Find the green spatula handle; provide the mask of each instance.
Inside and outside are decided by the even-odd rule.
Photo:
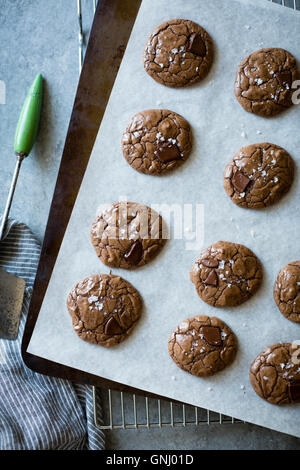
[[[34,144],[37,134],[40,118],[42,104],[43,84],[43,79],[41,74],[38,74],[35,79],[29,90],[22,108],[16,130],[14,144],[14,150],[17,155],[24,156],[28,156]]]

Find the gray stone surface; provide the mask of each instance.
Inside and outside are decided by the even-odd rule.
[[[247,450],[300,450],[300,443],[299,439],[249,424],[221,425],[216,424],[208,426],[170,429],[170,428],[158,429],[128,430],[106,431],[107,449],[152,450]]]
[[[6,83],[6,105],[0,105],[0,137],[1,141],[0,162],[1,166],[0,185],[0,213],[3,210],[16,160],[13,151],[14,134],[20,111],[28,89],[37,73],[42,73],[44,77],[44,99],[40,129],[35,147],[30,155],[23,163],[11,211],[11,216],[27,224],[42,241],[56,179],[66,133],[78,81],[78,25],[76,0],[0,0],[0,39],[2,45],[0,55],[0,79]],[[93,9],[91,0],[84,0],[84,29],[90,25]]]
[[[13,148],[14,133],[20,110],[27,91],[36,74],[40,72],[45,76],[45,93],[40,132],[33,152],[23,164],[11,212],[11,216],[27,224],[42,241],[67,129],[78,79],[78,28],[76,0],[0,0],[0,39],[2,45],[0,55],[0,79],[6,83],[6,105],[0,104],[0,135],[1,143],[0,162],[1,166],[0,181],[0,212],[3,211],[15,163]],[[235,424],[237,425],[215,425],[198,427],[133,430],[107,431],[107,448],[115,449],[300,449],[300,440],[252,425]],[[93,0],[83,0],[83,29],[87,34],[92,18]],[[141,401],[138,406],[143,406]]]

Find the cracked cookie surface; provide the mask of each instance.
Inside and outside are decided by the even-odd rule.
[[[280,405],[291,403],[300,403],[300,346],[295,343],[277,343],[263,350],[254,360],[251,365],[250,372],[250,382],[255,392],[262,398],[273,404]]]
[[[189,20],[181,19],[175,19],[163,23],[154,30],[148,40],[144,52],[144,67],[147,73],[156,81],[166,86],[173,87],[181,87],[193,84],[204,78],[208,73],[211,67],[213,59],[213,44],[210,35],[199,25]]]
[[[199,377],[203,377],[210,376],[222,370],[231,364],[236,356],[237,348],[237,340],[235,335],[229,327],[222,321],[216,317],[200,316],[193,317],[185,320],[180,323],[172,334],[169,340],[168,345],[169,354],[178,367],[190,373]]]
[[[115,345],[124,341],[134,328],[141,314],[142,306],[142,300],[137,290],[127,281],[118,276],[102,274],[96,274],[88,277],[77,283],[68,296],[67,301],[67,307],[72,319],[73,328],[80,338],[88,342],[97,344],[106,347],[110,347]]]
[[[233,202],[241,207],[257,209],[267,207],[278,201],[290,188],[293,181],[294,173],[294,165],[293,160],[289,154],[282,148],[276,145],[269,143],[258,143],[241,148],[225,168],[223,181],[225,190]]]
[[[190,279],[194,284],[197,292],[201,299],[210,305],[217,307],[231,307],[239,305],[249,299],[257,290],[261,284],[262,276],[262,267],[260,261],[253,252],[246,247],[240,244],[223,241],[219,241],[204,250],[194,264],[190,273]]]
[[[276,279],[274,286],[274,299],[281,313],[289,320],[300,324],[300,261],[295,261],[290,263],[289,263],[281,269]]]
[[[122,137],[122,146],[123,154],[127,162],[136,170],[144,174],[159,175],[172,171],[186,161],[191,151],[192,145],[192,132],[189,124],[183,117],[176,113],[169,110],[160,109],[162,110],[147,110],[137,113],[130,121]]]
[[[286,50],[279,48],[263,48],[249,55],[242,61],[238,67],[234,88],[235,96],[244,109],[249,112],[265,117],[274,116],[292,105],[292,84],[298,77],[296,59]]]
[[[144,205],[132,202],[121,201],[108,206],[93,222],[90,234],[92,243],[97,255],[104,264],[111,267],[130,269],[134,269],[144,265],[150,261],[155,257],[166,242],[166,233],[164,233],[163,221],[160,215],[152,209]]]

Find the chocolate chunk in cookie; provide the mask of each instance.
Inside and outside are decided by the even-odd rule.
[[[132,202],[117,202],[106,208],[94,221],[90,232],[91,240],[97,255],[104,264],[113,267],[129,269],[134,269],[144,265],[153,259],[159,252],[166,241],[167,234],[161,216],[150,208],[144,205]]]
[[[124,133],[122,139],[122,146],[123,154],[128,163],[136,170],[142,173],[154,175],[160,175],[173,170],[185,162],[190,154],[192,147],[192,132],[189,124],[183,117],[176,113],[168,110],[145,110],[133,116]]]
[[[240,171],[238,170],[236,171],[235,171],[231,179],[231,182],[234,188],[239,194],[245,191],[250,181],[250,178],[249,178]]]
[[[219,326],[202,326],[199,331],[200,331],[200,337],[208,344],[212,346],[222,346],[223,342],[222,337],[221,330]]]
[[[269,143],[258,143],[240,149],[226,167],[224,173],[224,186],[225,190],[235,204],[241,207],[256,209],[267,207],[278,201],[290,188],[292,184],[294,176],[294,167],[293,160],[289,154],[282,148],[276,145]]]
[[[201,35],[197,34],[193,33],[195,34],[190,35],[189,40],[188,48],[187,48],[189,52],[191,52],[196,55],[203,57],[205,57],[207,51],[206,49],[205,42],[202,40]]]
[[[288,384],[288,392],[290,400],[293,403],[300,403],[300,379],[296,381],[290,381]]]
[[[144,249],[143,251],[143,246],[140,240],[136,240],[130,247],[128,251],[124,254],[124,258],[128,264],[135,266],[142,260]]]
[[[168,345],[169,354],[179,368],[199,377],[210,376],[222,370],[233,362],[237,351],[237,340],[235,335],[229,327],[222,321],[216,317],[200,316],[194,316],[196,317],[187,319],[180,323],[172,334],[169,340]]]
[[[202,260],[202,264],[207,267],[212,268],[218,267],[219,263],[218,260],[214,259],[215,258],[211,258],[209,259],[204,259]]]
[[[234,89],[236,97],[239,102],[246,111],[262,116],[266,117],[275,115],[286,109],[292,105],[292,84],[298,77],[296,59],[286,50],[279,48],[265,48],[252,53],[243,60],[238,67]]]
[[[218,278],[216,272],[214,271],[210,271],[207,277],[204,281],[204,284],[208,285],[217,286],[218,282]]]
[[[275,301],[281,313],[289,320],[300,324],[300,261],[295,261],[288,264],[281,269],[276,279],[273,292]]]
[[[137,290],[127,281],[118,276],[102,274],[96,274],[88,277],[77,283],[68,296],[67,301],[67,307],[72,319],[74,329],[80,338],[88,342],[97,344],[106,347],[111,347],[125,340],[132,331],[141,315],[142,305],[142,300]]]
[[[277,405],[281,405],[291,403],[300,403],[300,345],[293,343],[277,343],[265,349],[256,357],[251,366],[250,371],[250,381],[253,388],[258,395],[269,402]]]
[[[262,270],[261,263],[253,252],[244,246],[236,243],[220,241],[205,249],[194,264],[191,270],[190,275],[191,280],[194,284],[197,292],[201,299],[210,305],[217,307],[230,307],[239,305],[251,297],[257,290],[261,283],[262,277]]]
[[[144,52],[144,66],[147,73],[156,81],[166,86],[173,87],[181,87],[193,84],[206,77],[211,67],[213,60],[213,44],[210,36],[201,26],[191,21],[182,19],[176,19],[162,23],[153,31],[148,40]]]
[[[162,144],[158,143],[157,148],[157,158],[163,163],[167,163],[173,161],[182,159],[181,158],[181,154],[179,149],[177,145],[170,142],[166,142]]]
[[[114,335],[118,335],[122,334],[122,329],[119,324],[117,320],[114,319],[116,318],[111,317],[107,322],[105,325],[104,331],[105,335],[110,335],[110,336]]]

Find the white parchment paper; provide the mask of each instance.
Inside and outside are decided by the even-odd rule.
[[[225,165],[240,147],[257,142],[269,141],[284,147],[293,157],[298,167],[300,162],[299,137],[299,105],[274,119],[264,119],[245,112],[235,99],[233,89],[236,67],[246,55],[262,47],[284,47],[300,59],[300,14],[264,0],[143,0],[88,166],[28,350],[32,354],[125,384],[189,403],[300,437],[300,406],[275,407],[260,399],[253,391],[248,378],[249,366],[255,356],[265,347],[279,341],[292,341],[300,339],[300,325],[289,322],[278,311],[272,296],[273,283],[279,269],[289,261],[299,259],[299,192],[298,171],[292,189],[279,204],[262,211],[245,210],[234,205],[224,191],[222,177]],[[68,292],[77,281],[93,273],[110,271],[97,258],[89,239],[90,226],[99,205],[119,200],[124,196],[133,201],[148,204],[204,204],[205,224],[203,248],[219,239],[243,243],[257,254],[264,266],[264,285],[252,299],[236,309],[214,309],[200,300],[189,278],[189,271],[200,250],[186,251],[186,240],[170,240],[155,261],[135,271],[112,270],[131,282],[141,293],[145,306],[142,318],[132,335],[120,345],[109,350],[80,340],[74,331],[65,305]],[[214,68],[204,82],[186,89],[171,89],[157,83],[147,75],[142,66],[142,53],[148,34],[161,22],[175,18],[188,18],[201,24],[213,37],[216,48]],[[122,133],[131,116],[142,109],[167,108],[182,114],[192,125],[194,136],[194,149],[190,159],[178,170],[163,178],[139,174],[128,165],[122,155],[120,141]],[[230,368],[210,378],[198,378],[180,370],[169,357],[167,347],[168,336],[180,321],[197,314],[216,315],[229,324],[238,336],[239,348],[237,359]]]

